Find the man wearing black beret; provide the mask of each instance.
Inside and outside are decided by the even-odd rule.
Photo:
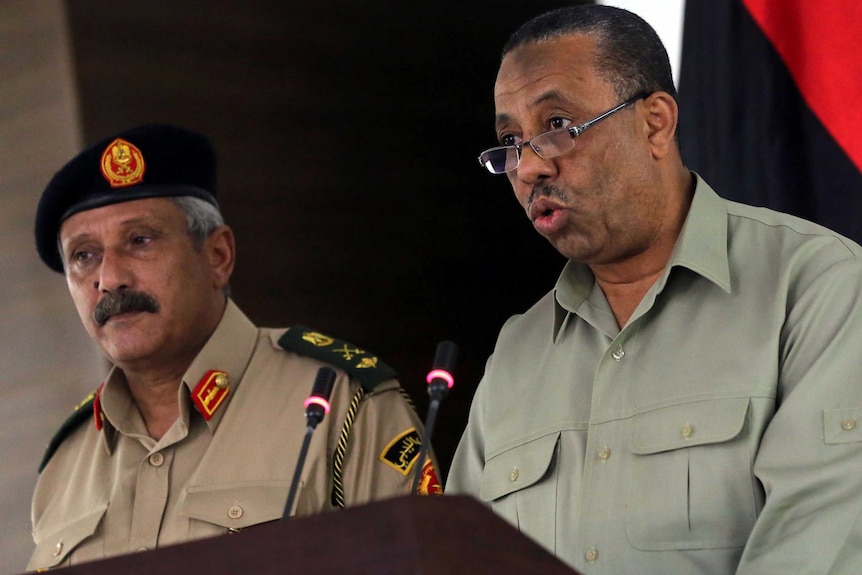
[[[421,440],[421,424],[396,381],[394,372],[369,352],[301,326],[276,330],[256,327],[230,299],[228,285],[235,258],[234,235],[221,216],[216,199],[216,159],[211,143],[202,135],[169,125],[147,125],[107,138],[76,156],[52,178],[39,203],[35,229],[38,254],[51,269],[64,274],[84,327],[113,365],[102,385],[74,411],[51,442],[43,460],[31,510],[36,548],[28,569],[44,569],[231,532],[281,517],[306,426],[302,405],[321,366],[330,364],[338,373],[331,398],[331,411],[314,433],[292,514],[301,515],[409,493]],[[437,493],[441,490],[432,463],[424,465],[420,492]]]

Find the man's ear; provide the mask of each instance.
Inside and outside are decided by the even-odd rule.
[[[651,152],[654,158],[659,159],[665,157],[670,151],[676,147],[675,136],[678,120],[678,105],[671,95],[663,91],[657,91],[645,98],[644,103],[646,113],[648,136]]]
[[[235,260],[235,237],[230,227],[224,225],[218,227],[210,233],[205,242],[205,248],[213,275],[214,286],[218,289],[221,289],[227,285],[234,268]]]

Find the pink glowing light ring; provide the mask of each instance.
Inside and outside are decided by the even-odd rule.
[[[321,406],[327,415],[330,411],[330,403],[326,400],[320,397],[316,396],[311,396],[306,399],[304,403],[304,407],[308,408],[312,404],[316,404]]]
[[[440,369],[435,369],[428,373],[426,380],[429,385],[435,379],[442,379],[448,383],[448,388],[451,389],[454,384],[454,377],[448,372],[444,370]]]

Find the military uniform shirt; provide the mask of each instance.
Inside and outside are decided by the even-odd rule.
[[[468,424],[451,466],[446,492],[474,494],[521,530],[584,574],[817,574],[862,572],[862,501],[862,249],[853,242],[812,223],[794,217],[722,200],[698,177],[688,217],[663,276],[650,289],[622,330],[587,266],[568,262],[554,289],[523,315],[511,318],[503,328],[474,399]]]
[[[221,534],[281,518],[306,426],[303,403],[323,362],[283,350],[277,343],[284,330],[257,329],[230,300],[220,325],[184,375],[179,391],[181,416],[158,442],[150,437],[129,392],[122,371],[113,368],[99,396],[103,418],[101,432],[92,421],[81,425],[62,443],[40,476],[33,499],[32,520],[36,547],[28,569],[77,564],[84,561]],[[359,405],[344,462],[344,495],[347,506],[408,493],[414,476],[383,462],[381,455],[390,443],[410,430],[422,430],[419,420],[400,392],[397,381],[391,379],[378,385]],[[314,432],[292,514],[303,515],[333,509],[331,461],[349,405],[360,385],[339,369],[331,398],[332,410]],[[207,372],[214,369],[228,373],[230,392],[208,422],[193,408],[189,393]]]

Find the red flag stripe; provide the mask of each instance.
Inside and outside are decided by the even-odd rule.
[[[772,43],[788,68],[809,107],[858,168],[862,172],[862,2],[857,0],[743,0],[750,13]]]

